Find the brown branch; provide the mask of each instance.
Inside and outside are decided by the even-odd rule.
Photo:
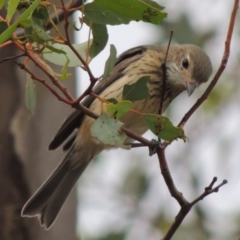
[[[157,155],[158,155],[161,172],[165,181],[166,184],[171,194],[171,196],[175,198],[178,202],[181,207],[185,206],[190,203],[184,198],[182,193],[178,191],[175,185],[170,172],[169,169],[166,159],[165,154],[165,149],[161,147],[159,147],[159,149],[157,151]]]
[[[166,52],[164,61],[161,66],[162,72],[162,91],[160,104],[158,112],[161,116],[162,112],[164,99],[166,84],[166,63],[167,59],[170,46],[173,34],[173,30],[171,30],[170,35],[169,41],[168,43],[167,50]]]
[[[69,16],[68,9],[65,7],[64,0],[61,0],[62,6],[63,6],[63,10],[65,14],[64,22],[65,22],[64,26],[65,30],[65,32],[67,40],[66,44],[68,45],[78,58],[81,62],[88,73],[91,82],[93,81],[95,85],[95,83],[97,80],[93,75],[87,63],[82,57],[79,53],[73,46],[70,39],[68,29],[69,23],[69,19],[68,21]]]
[[[180,128],[180,126],[183,127],[192,115],[198,108],[208,97],[211,92],[218,81],[219,79],[226,67],[230,53],[230,45],[232,37],[234,27],[239,3],[239,0],[235,0],[232,13],[231,16],[229,25],[228,32],[226,37],[225,46],[224,52],[220,66],[218,70],[213,79],[204,93],[197,101],[189,111],[187,112],[178,125]]]
[[[121,127],[121,131],[125,133],[127,136],[136,140],[143,144],[145,146],[151,147],[152,146],[152,142],[145,138],[124,127]],[[98,115],[90,110],[90,109],[81,104],[79,104],[75,102],[73,102],[72,105],[72,107],[81,111],[82,111],[89,116],[95,119],[96,119],[100,116]]]
[[[59,22],[63,21],[65,16],[65,12],[61,9],[56,12],[58,13],[54,12],[49,16],[54,24],[58,24]],[[71,7],[72,8],[76,8],[76,9],[80,7],[81,6],[83,1],[81,0],[76,0],[74,1],[70,0],[67,4],[68,7],[67,8]],[[25,34],[24,29],[19,29],[16,31],[16,35],[19,37],[24,35]],[[51,22],[48,22],[45,27],[47,31],[53,27]],[[69,11],[69,16],[73,14],[73,11]]]
[[[186,200],[182,193],[178,191],[175,185],[173,180],[169,169],[168,166],[165,155],[165,149],[161,147],[159,147],[157,152],[159,160],[161,172],[162,174],[169,191],[172,197],[175,198],[181,207],[181,208],[170,228],[168,230],[163,239],[163,240],[167,240],[171,239],[181,224],[184,219],[187,215],[193,206],[195,204],[210,194],[218,191],[220,187],[221,187],[228,182],[225,180],[220,184],[214,188],[212,188],[217,179],[215,177],[208,187],[206,187],[204,193],[202,194],[197,198],[193,201],[191,203]]]
[[[28,67],[21,63],[19,63],[15,61],[15,62],[18,66],[29,74],[33,80],[35,80],[41,83],[42,84],[54,94],[58,99],[58,100],[66,103],[70,105],[73,103],[67,99],[60,96],[44,79],[38,77],[31,71],[30,70]]]
[[[94,86],[98,79],[96,79],[93,81],[90,80],[90,83],[88,87],[81,95],[81,96],[78,97],[75,101],[75,103],[79,103],[84,97],[92,93],[92,90]]]
[[[159,160],[162,175],[169,190],[171,194],[178,202],[181,208],[174,221],[164,237],[163,240],[167,240],[171,239],[174,234],[177,230],[186,216],[194,205],[195,204],[210,194],[218,191],[223,185],[227,183],[226,179],[220,184],[213,189],[213,186],[217,180],[216,176],[210,184],[200,196],[190,203],[184,198],[183,194],[178,191],[175,186],[169,170],[165,156],[164,148],[160,147],[157,152]],[[230,52],[230,45],[234,27],[237,12],[239,3],[239,0],[235,0],[232,13],[231,15],[230,22],[226,39],[225,44],[225,48],[221,63],[219,68],[213,79],[208,87],[204,93],[197,101],[193,106],[185,115],[181,121],[178,126],[183,127],[187,121],[191,116],[197,109],[207,98],[210,93],[218,81],[227,64]],[[168,145],[164,142],[164,146]]]
[[[50,79],[55,86],[57,86],[66,97],[68,100],[73,101],[74,98],[71,95],[66,87],[62,84],[59,81],[54,74],[53,74],[49,71],[50,69],[50,67],[40,58],[38,54],[35,54],[31,48],[32,47],[31,44],[28,44],[28,47],[25,44],[24,46],[18,41],[13,41],[14,44],[22,51],[23,51],[26,56],[34,62],[36,66],[42,70]],[[28,48],[29,47],[29,50]]]
[[[57,77],[53,74],[50,73],[49,69],[47,69],[46,65],[38,55],[34,53],[31,49],[27,49],[26,45],[25,47],[25,52],[28,57],[34,62],[36,66],[42,70],[49,78],[54,85],[65,95],[68,100],[73,101],[74,98],[72,96],[69,92],[67,88],[62,84],[60,82]]]
[[[213,186],[217,180],[217,177],[214,177],[212,181],[209,186],[205,188],[205,190],[200,196],[190,203],[191,206],[195,205],[195,204],[201,200],[202,200],[207,196],[215,192],[219,192],[218,191],[220,188],[221,187],[226,184],[227,184],[227,180],[223,180],[223,182],[214,188],[213,187]]]
[[[12,60],[23,56],[27,56],[25,55],[27,54],[23,53],[22,54],[9,57],[2,60],[0,60],[0,63],[2,63],[6,61]]]
[[[206,187],[204,193],[200,195],[200,196],[190,203],[185,204],[187,205],[182,206],[173,223],[171,226],[163,239],[163,240],[167,240],[171,239],[174,234],[181,224],[184,219],[187,215],[193,206],[198,202],[203,199],[207,196],[215,192],[219,192],[218,191],[220,188],[228,182],[226,180],[223,180],[223,182],[214,188],[212,188],[217,179],[215,176],[212,181],[208,187]]]

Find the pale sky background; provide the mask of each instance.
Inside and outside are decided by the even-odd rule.
[[[101,160],[89,166],[79,182],[79,215],[77,230],[83,240],[85,234],[96,237],[109,231],[109,229],[120,230],[128,225],[132,224],[128,239],[142,239],[155,240],[161,237],[160,233],[148,224],[148,218],[151,219],[159,209],[161,202],[169,202],[170,206],[166,211],[174,218],[179,209],[175,201],[171,198],[160,173],[158,161],[156,155],[150,158],[145,148],[130,151],[122,150],[113,150],[102,153]],[[214,176],[218,176],[218,184],[224,179],[231,178],[231,182],[220,189],[219,193],[215,193],[205,199],[200,203],[211,212],[212,224],[218,227],[219,236],[218,240],[224,239],[228,231],[235,227],[234,222],[229,222],[227,227],[226,221],[227,217],[240,209],[240,181],[239,172],[240,166],[239,133],[240,111],[237,103],[240,99],[236,95],[236,105],[229,106],[224,112],[220,112],[217,117],[223,120],[212,126],[210,119],[207,126],[201,123],[207,118],[204,114],[195,116],[189,121],[185,129],[190,142],[186,144],[181,141],[175,142],[167,149],[167,157],[170,167],[177,162],[180,168],[186,171],[185,176],[179,176],[179,172],[175,171],[173,175],[179,189],[186,195],[187,199],[192,200],[202,192]],[[226,33],[234,1],[214,0],[193,1],[189,0],[172,0],[170,1],[157,1],[161,5],[165,6],[169,21],[179,18],[180,12],[185,11],[190,17],[192,26],[202,31],[215,27],[218,33],[216,38],[205,46],[205,50],[211,58],[215,71],[221,60],[223,52]],[[114,43],[119,54],[132,47],[156,42],[153,34],[157,29],[146,23],[133,23],[128,25],[114,26],[108,26],[109,40],[107,45],[103,52],[92,61],[90,67],[95,76],[100,76],[103,72],[105,62],[109,54],[109,45]],[[128,169],[137,165],[150,176],[153,182],[147,196],[142,203],[142,210],[146,219],[134,218],[127,219],[131,209],[132,199],[124,198],[124,196],[117,196],[114,189],[119,187]],[[182,95],[182,104],[179,109],[176,102],[176,110],[172,115],[171,119],[176,125],[184,114],[193,104],[196,98],[203,93],[205,87],[201,87],[189,99],[185,91]],[[183,184],[189,179],[188,174],[194,174],[194,171],[204,173],[201,184],[202,189],[197,189],[195,193],[191,193]],[[79,76],[79,88],[81,92],[88,83],[88,76],[82,70]],[[77,37],[77,41],[83,42],[87,40],[88,28],[83,28],[81,35]],[[179,156],[179,152],[187,152],[192,162],[185,163]],[[227,71],[232,71],[235,62],[238,58],[232,53]],[[223,154],[228,164],[219,164],[219,160]],[[222,148],[219,150],[219,144],[215,144],[214,139],[222,140]],[[232,50],[237,48],[237,40],[233,39]],[[195,217],[192,212],[185,221],[190,221]],[[233,139],[231,146],[224,144],[228,139]],[[152,139],[153,135],[148,132],[145,137]],[[196,146],[190,143],[195,139],[199,142]],[[196,130],[192,132],[187,131],[194,126]],[[141,225],[141,232],[138,231]]]

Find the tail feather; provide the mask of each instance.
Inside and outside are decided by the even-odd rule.
[[[38,216],[42,226],[43,226],[47,229],[51,227],[62,207],[66,199],[73,187],[76,182],[89,163],[88,159],[83,159],[82,164],[75,168],[71,168],[70,160],[72,155],[73,151],[70,150],[59,166],[57,168],[47,180],[36,192],[28,201],[24,206],[22,210],[22,216],[33,217]]]
[[[60,211],[70,192],[74,186],[76,182],[86,167],[88,162],[87,163],[86,161],[84,166],[82,165],[79,167],[75,169],[71,170],[68,171],[64,178],[61,182],[58,187],[52,195],[45,207],[42,209],[40,218],[39,219],[42,225],[47,229],[51,227],[54,222]]]

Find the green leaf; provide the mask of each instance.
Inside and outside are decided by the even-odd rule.
[[[45,24],[47,22],[50,16],[49,17],[49,13],[47,7],[43,6],[41,6],[37,8],[33,13],[33,17],[39,19],[43,20]]]
[[[35,108],[36,104],[36,87],[34,82],[31,78],[29,74],[27,74],[27,79],[25,95],[25,103],[26,107],[29,111],[32,116],[34,113]]]
[[[165,140],[170,141],[174,140],[178,138],[182,139],[186,142],[187,138],[184,133],[183,129],[178,127],[175,127],[172,123],[167,117],[159,115],[149,114],[142,114],[143,117],[146,123],[149,128],[154,134],[160,138]]]
[[[67,57],[66,55],[67,62],[66,60],[65,66],[63,66],[63,68],[61,70],[61,74],[57,73],[53,71],[52,72],[59,78],[63,80],[67,80],[71,75],[71,74],[67,72],[68,68],[68,65],[70,61]]]
[[[58,54],[67,54],[64,50],[58,49],[53,46],[49,45],[48,45],[45,47],[53,52],[57,53]]]
[[[0,0],[0,8],[1,10],[4,5],[5,1],[6,0]]]
[[[108,35],[107,28],[105,25],[101,25],[96,23],[92,23],[91,27],[93,36],[93,41],[89,50],[89,54],[91,58],[92,59],[100,53],[105,47],[107,43],[108,39]]]
[[[8,22],[10,23],[11,20],[13,16],[16,11],[17,8],[20,1],[21,0],[9,0],[7,10],[7,14]]]
[[[72,75],[67,72],[67,71],[69,64],[70,60],[67,58],[66,64],[64,65],[61,71],[62,74],[61,79],[65,80],[69,78],[69,77]]]
[[[4,21],[0,21],[0,34],[2,34],[8,27],[7,23]]]
[[[137,21],[141,20],[145,22],[149,22],[155,24],[159,24],[160,21],[167,17],[167,14],[161,11],[164,9],[164,8],[156,3],[156,2],[149,0],[123,0],[119,1],[99,0],[95,0],[98,4],[107,9],[119,15],[129,19]]]
[[[16,29],[18,24],[16,23],[12,25],[7,28],[0,36],[0,44],[4,43],[6,41],[11,38],[12,35]]]
[[[48,41],[52,40],[51,39],[51,38],[44,28],[42,24],[43,21],[37,18],[33,17],[32,18],[32,38],[35,42],[42,43]]]
[[[26,20],[39,5],[41,1],[42,0],[35,0],[30,6],[30,7],[23,12],[15,23],[8,27],[0,36],[0,44],[4,43],[6,41],[11,38],[12,35],[16,29],[19,23],[20,22]]]
[[[123,123],[117,120],[110,117],[110,116],[103,112],[100,116],[94,123],[91,128],[91,132],[92,136],[104,144],[110,145],[123,148],[125,149],[129,149],[130,147],[129,146],[124,144],[125,141],[127,137],[124,133],[120,130]]]
[[[87,21],[85,18],[85,22],[90,21],[98,24],[107,25],[107,24],[111,25],[128,24],[131,20],[130,18],[117,14],[106,8],[102,6],[95,1],[88,4],[83,5],[80,10],[84,13],[87,18]],[[110,2],[113,3],[113,1]]]
[[[60,66],[65,66],[66,63],[69,59],[69,62],[68,67],[72,67],[81,66],[82,64],[81,62],[72,50],[66,45],[57,43],[53,44],[48,43],[47,47],[42,51],[42,52],[44,59],[50,62]],[[89,44],[89,42],[85,42],[80,44],[73,44],[73,45],[78,52],[87,63],[89,63],[91,59],[87,54],[88,50],[88,46],[91,44],[91,40]]]
[[[115,46],[111,44],[110,47],[110,54],[105,64],[104,73],[102,79],[103,80],[107,78],[114,67],[117,59],[117,52]]]
[[[150,96],[149,91],[147,84],[147,83],[150,78],[149,76],[143,76],[135,83],[131,85],[128,85],[126,84],[123,89],[123,98],[124,100],[135,101],[141,100],[145,99]]]
[[[29,32],[29,35],[31,35],[32,29],[31,25],[32,27],[32,18],[30,15],[28,18],[24,20],[19,22],[19,26],[20,24],[25,30],[25,34],[27,35],[26,33],[27,29],[26,31],[27,28]]]
[[[110,103],[107,105],[107,110],[111,115],[111,117],[115,117],[113,118],[117,119],[121,117],[126,114],[130,110],[132,106],[132,102],[128,101],[120,101],[116,104]]]
[[[109,99],[105,99],[109,102],[115,104],[119,103],[118,102],[115,98],[111,98]]]

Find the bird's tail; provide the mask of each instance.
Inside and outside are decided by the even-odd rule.
[[[34,217],[38,216],[41,225],[48,229],[51,227],[59,213],[66,199],[73,187],[76,182],[88,164],[90,160],[84,159],[78,167],[72,168],[70,161],[74,154],[74,150],[70,150],[61,163],[51,175],[35,193],[28,201],[24,206],[22,210],[22,216],[27,217]]]

